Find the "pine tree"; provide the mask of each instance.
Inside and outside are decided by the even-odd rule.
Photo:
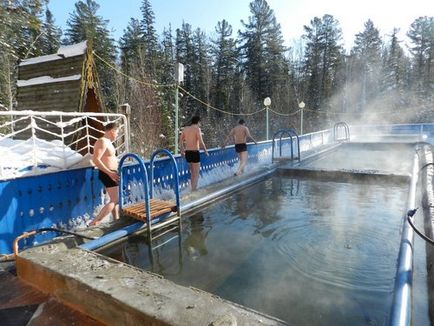
[[[245,71],[247,80],[257,100],[262,102],[265,97],[272,96],[273,88],[276,84],[276,78],[280,78],[281,75],[287,73],[287,71],[282,71],[284,59],[284,50],[280,27],[276,20],[273,10],[269,6],[265,0],[255,0],[249,4],[251,13],[248,23],[241,21],[246,31],[240,32],[239,37],[242,44],[240,48],[243,56],[243,67]]]
[[[29,45],[27,51],[24,55],[24,58],[31,57],[39,56],[43,54],[43,44],[44,26],[42,18],[43,16],[43,1],[39,0],[23,0],[22,4],[26,11],[28,19],[27,23],[24,28],[25,37],[28,39]]]
[[[239,62],[238,57],[238,51],[236,46],[236,42],[232,37],[232,28],[225,19],[217,24],[216,28],[217,38],[212,42],[211,53],[213,57],[213,71],[212,102],[213,106],[230,111],[234,111],[238,106],[234,104],[233,94],[236,70]],[[216,116],[222,116],[217,111]]]
[[[67,22],[67,28],[65,34],[66,38],[64,43],[68,44],[72,44],[87,40],[97,54],[106,61],[113,63],[116,57],[116,53],[114,45],[114,40],[110,37],[110,33],[107,28],[108,20],[105,20],[100,16],[96,14],[100,6],[93,0],[86,0],[84,1],[78,1],[75,5],[75,10],[70,16]],[[116,105],[115,92],[115,80],[113,71],[100,61],[97,61],[97,68],[101,84],[101,88],[106,104],[108,108],[114,109]]]
[[[18,60],[43,54],[41,43],[43,35],[42,25],[42,1],[38,0],[0,0],[0,20],[1,24],[0,33],[0,101],[7,107],[13,107],[15,92],[15,84]]]
[[[413,60],[413,89],[417,91],[419,100],[423,102],[429,97],[431,102],[434,100],[432,85],[434,85],[434,17],[423,16],[418,18],[412,23],[407,35],[410,39],[412,43],[410,50]]]
[[[175,46],[176,50],[175,56],[177,62],[184,64],[184,87],[188,90],[193,90],[195,86],[194,84],[193,65],[196,59],[193,42],[193,35],[191,25],[183,22],[181,29],[176,30]],[[188,96],[184,96],[180,101],[181,115],[181,125],[188,123],[190,118],[196,111],[196,102]]]
[[[196,96],[207,103],[211,102],[209,96],[211,78],[210,73],[210,59],[208,54],[209,52],[209,43],[208,45],[206,34],[198,28],[194,31],[192,42],[193,40],[194,55],[195,59],[192,64],[192,68],[193,88],[191,89]],[[201,107],[200,111],[204,112],[207,108],[201,104],[197,103],[195,107]]]
[[[343,51],[341,43],[342,39],[339,22],[330,15],[325,15],[321,18],[315,17],[311,22],[311,26],[304,26],[305,32],[302,38],[306,40],[305,55],[304,73],[307,85],[306,102],[307,106],[313,109],[325,109],[330,105],[329,100],[341,86],[342,81],[336,78],[343,61]]]
[[[56,26],[54,20],[53,16],[51,12],[47,7],[45,11],[45,21],[43,27],[43,31],[44,33],[42,39],[42,54],[50,54],[55,53],[58,49],[60,45],[60,40],[62,32],[61,29]]]
[[[382,66],[382,49],[383,43],[379,35],[379,32],[370,19],[364,24],[365,28],[363,32],[356,34],[355,45],[351,51],[354,58],[353,74],[356,74],[353,78],[354,81],[360,83],[360,92],[357,101],[357,107],[361,110],[365,109],[370,103],[368,102],[373,102],[380,93],[380,86]]]
[[[137,65],[141,66],[145,62],[144,55],[144,45],[142,39],[142,34],[140,22],[137,19],[131,18],[129,23],[127,27],[124,31],[124,33],[119,42],[121,51],[121,66],[123,71],[128,75],[131,73],[132,67]],[[143,70],[141,75],[145,74]]]
[[[153,11],[149,0],[143,0],[141,8],[142,16],[141,24],[142,40],[144,45],[144,49],[145,67],[147,71],[147,75],[152,78],[156,78],[157,74],[157,68],[159,64],[159,53],[158,40],[156,32],[154,25],[155,19]]]
[[[401,46],[397,36],[399,29],[395,28],[392,32],[388,46],[385,50],[383,57],[384,66],[383,71],[382,89],[383,97],[388,100],[391,108],[398,108],[406,106],[408,104],[405,91],[408,90],[408,71],[409,61],[404,52]]]

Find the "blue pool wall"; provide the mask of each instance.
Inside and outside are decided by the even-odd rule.
[[[103,190],[95,168],[84,168],[0,181],[0,196],[2,205],[0,207],[0,254],[10,254],[12,250],[12,244],[15,238],[25,232],[51,226],[71,228],[75,219],[87,214],[92,215],[96,207],[102,203],[103,197]],[[211,172],[237,164],[238,159],[233,146],[229,146],[224,149],[216,148],[209,151],[209,156],[201,155],[201,175],[204,177]],[[334,142],[333,128],[300,136],[300,145],[301,157],[309,151]],[[166,157],[155,161],[154,178],[154,187],[168,190],[172,188],[174,175],[170,162]],[[257,144],[248,144],[249,164],[271,163],[272,141],[264,141]],[[406,125],[374,126],[385,133],[410,134],[428,133],[434,136],[434,125]],[[176,156],[179,172],[180,184],[183,189],[188,186],[189,175],[188,166],[182,157]],[[135,165],[125,167],[124,173],[126,184],[138,184],[139,176]],[[53,238],[56,234],[50,232],[24,240],[20,245],[24,247]],[[140,200],[140,194],[131,197],[131,190],[125,189],[130,195],[125,197],[131,201]],[[282,146],[288,154],[289,139],[282,139]],[[351,126],[350,131],[358,132],[357,127]],[[279,155],[279,143],[274,154]],[[368,127],[364,127],[363,132],[370,132]],[[294,153],[297,153],[297,146],[294,142]],[[146,164],[149,170],[149,160]]]

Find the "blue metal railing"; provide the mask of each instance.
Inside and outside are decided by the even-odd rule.
[[[333,128],[334,140],[337,141],[349,141],[350,139],[350,132],[348,124],[344,122],[336,122]],[[344,138],[339,138],[339,131],[343,129],[342,128],[344,129],[344,134],[345,132]]]
[[[282,156],[282,139],[285,134],[289,137],[291,148],[291,161],[293,161],[294,157],[293,141],[293,137],[295,137],[297,141],[297,146],[298,154],[297,158],[299,162],[301,158],[300,155],[300,140],[298,135],[295,131],[295,130],[291,128],[292,129],[282,129],[278,131],[273,135],[272,144],[272,162],[274,162],[275,143],[275,139],[278,135],[279,137],[279,155]]]
[[[177,214],[180,215],[180,205],[179,182],[179,173],[178,166],[176,162],[175,158],[171,152],[169,150],[165,149],[161,149],[154,152],[151,157],[150,162],[150,198],[153,198],[154,180],[154,162],[156,157],[160,154],[166,154],[169,158],[169,159],[173,164],[172,163],[173,169],[173,174],[170,175],[170,179],[173,179],[175,184],[174,187],[175,196],[177,209]]]
[[[154,171],[154,165],[156,157],[161,154],[166,154],[173,168],[172,174],[167,176],[169,178],[174,180],[175,185],[173,188],[175,195],[177,212],[178,218],[180,214],[179,177],[179,174],[177,164],[173,155],[166,149],[160,149],[153,153],[149,162],[149,171],[150,177],[148,177],[148,172],[145,164],[141,157],[136,154],[132,153],[125,154],[120,160],[118,169],[120,178],[119,191],[119,208],[122,209],[128,201],[130,203],[135,202],[144,201],[146,222],[148,230],[148,239],[152,239],[152,231],[151,210],[150,201],[153,197]],[[127,159],[132,159],[138,162],[138,166],[133,165],[133,168],[125,169],[124,163],[125,163]],[[139,190],[141,186],[143,191],[142,193],[133,193],[135,190]],[[129,180],[125,185],[125,179]]]

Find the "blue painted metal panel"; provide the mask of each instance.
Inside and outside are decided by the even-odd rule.
[[[0,182],[0,196],[2,204],[0,208],[0,254],[12,253],[12,241],[24,232],[55,225],[66,224],[72,218],[93,212],[94,207],[101,203],[101,193],[102,187],[96,176],[96,171],[91,168],[79,169],[28,177],[19,178]],[[23,242],[24,246],[33,244],[33,241],[40,242],[53,237],[55,235],[49,233],[38,235]]]

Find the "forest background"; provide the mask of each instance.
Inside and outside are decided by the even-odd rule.
[[[277,129],[292,127],[301,132],[301,102],[306,103],[303,112],[303,133],[332,127],[335,122],[344,121],[350,124],[367,123],[408,123],[433,122],[434,104],[434,17],[416,17],[406,32],[410,43],[404,44],[398,37],[399,30],[395,28],[383,38],[372,20],[367,20],[362,30],[354,36],[354,46],[346,51],[343,46],[343,36],[338,20],[327,14],[320,17],[312,17],[297,46],[285,47],[280,25],[266,0],[254,0],[249,4],[250,16],[242,22],[242,28],[236,33],[226,20],[219,21],[212,36],[186,22],[176,28],[169,25],[159,36],[155,28],[155,17],[150,0],[143,0],[141,4],[141,19],[131,18],[120,39],[115,41],[109,29],[110,22],[99,15],[99,3],[94,0],[77,1],[64,30],[56,26],[55,18],[48,8],[48,0],[0,0],[0,108],[7,109],[17,107],[15,98],[17,70],[20,60],[56,52],[59,46],[72,44],[87,40],[92,43],[106,109],[110,112],[117,112],[119,104],[129,103],[131,107],[131,135],[133,151],[146,155],[158,147],[174,147],[175,96],[176,92],[175,69],[177,62],[184,65],[184,81],[179,89],[179,122],[181,127],[188,124],[192,116],[197,114],[202,117],[205,142],[211,147],[220,145],[228,131],[241,118],[245,119],[255,139],[265,140],[265,120],[264,99],[270,96],[269,126],[271,133]]]

